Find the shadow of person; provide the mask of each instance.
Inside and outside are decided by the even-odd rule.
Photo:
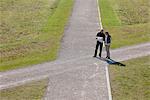
[[[121,66],[126,66],[126,65],[120,62],[116,61],[112,59],[106,59],[106,62],[109,64]]]
[[[108,63],[108,64],[112,65],[125,66],[126,66],[126,65],[120,62],[116,61],[112,59],[109,59],[101,57],[102,58],[96,57],[97,58]]]

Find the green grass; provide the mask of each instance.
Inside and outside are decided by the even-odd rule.
[[[23,67],[34,64],[36,64],[56,59],[58,50],[59,50],[61,39],[63,35],[64,29],[69,17],[72,10],[73,2],[73,0],[20,0],[22,1],[14,0],[0,0],[1,4],[2,4],[0,9],[1,11],[1,21],[0,30],[1,28],[0,37],[0,51],[1,55],[0,62],[0,71],[4,71],[13,69]]]
[[[148,42],[150,41],[149,28],[150,30],[150,16],[149,18],[150,11],[150,7],[148,1],[149,0],[99,0],[100,7],[102,19],[104,30],[109,31],[112,36],[112,43],[111,47],[113,48],[117,48],[119,47],[132,45],[141,43]]]
[[[116,48],[126,46],[131,46],[135,44],[142,43],[150,41],[149,27],[148,27],[150,24],[150,23],[144,23],[146,24],[141,24],[129,25],[114,27],[110,27],[109,26],[108,31],[110,31],[112,38],[112,43],[111,48]]]
[[[126,66],[124,67],[117,66],[111,65],[109,68],[110,77],[112,92],[113,100],[149,100],[150,96],[150,74],[149,72],[150,68],[150,64],[149,59],[150,61],[150,56],[146,56],[146,57],[139,58],[131,60],[130,60],[123,62]]]
[[[44,80],[43,80],[35,82],[29,83],[24,85],[11,88],[2,90],[0,90],[0,99],[3,100],[41,100],[42,98],[45,94],[46,88],[47,88],[48,80],[46,79]]]
[[[117,15],[114,11],[112,7],[112,5],[109,0],[99,0],[100,2],[99,1],[100,5],[100,10],[101,14],[102,22],[104,26],[117,26],[121,24],[121,23]]]

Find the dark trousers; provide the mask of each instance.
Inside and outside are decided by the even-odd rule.
[[[97,52],[99,45],[100,47],[99,51],[100,49],[99,54],[100,58],[101,57],[102,47],[103,47],[103,43],[102,43],[98,41],[97,40],[96,49],[95,47],[95,52],[94,56],[97,56]]]

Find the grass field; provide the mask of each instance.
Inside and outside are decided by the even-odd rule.
[[[30,83],[24,85],[11,88],[10,89],[0,90],[0,99],[3,100],[41,100],[45,93],[47,87],[48,81],[47,79],[43,80]]]
[[[73,0],[21,0],[0,0],[1,5],[0,10],[1,11],[0,18],[1,16],[0,23],[0,57],[0,71],[10,70],[13,69],[23,67],[29,65],[40,63],[56,59],[57,54],[60,44],[61,39],[63,35],[64,28],[67,22],[71,12],[73,3]]]
[[[99,0],[101,14],[103,26],[106,31],[109,31],[112,36],[112,48],[117,48],[119,47],[132,45],[136,44],[150,41],[150,33],[149,35],[150,29],[150,18],[149,16],[150,12],[150,8],[149,4],[150,4],[148,0]]]
[[[111,84],[113,99],[114,100],[149,100],[150,96],[150,74],[149,72],[150,68],[150,64],[149,59],[150,61],[150,56],[146,56],[148,57],[144,57],[131,60],[123,62],[127,66],[123,67],[111,65],[109,68]]]

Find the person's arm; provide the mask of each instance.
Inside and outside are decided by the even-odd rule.
[[[110,43],[112,41],[112,37],[110,35]]]
[[[105,41],[105,35],[103,33],[103,41]]]
[[[99,35],[99,31],[96,36],[97,38]]]
[[[96,40],[97,39],[99,32],[98,32],[96,36]]]

